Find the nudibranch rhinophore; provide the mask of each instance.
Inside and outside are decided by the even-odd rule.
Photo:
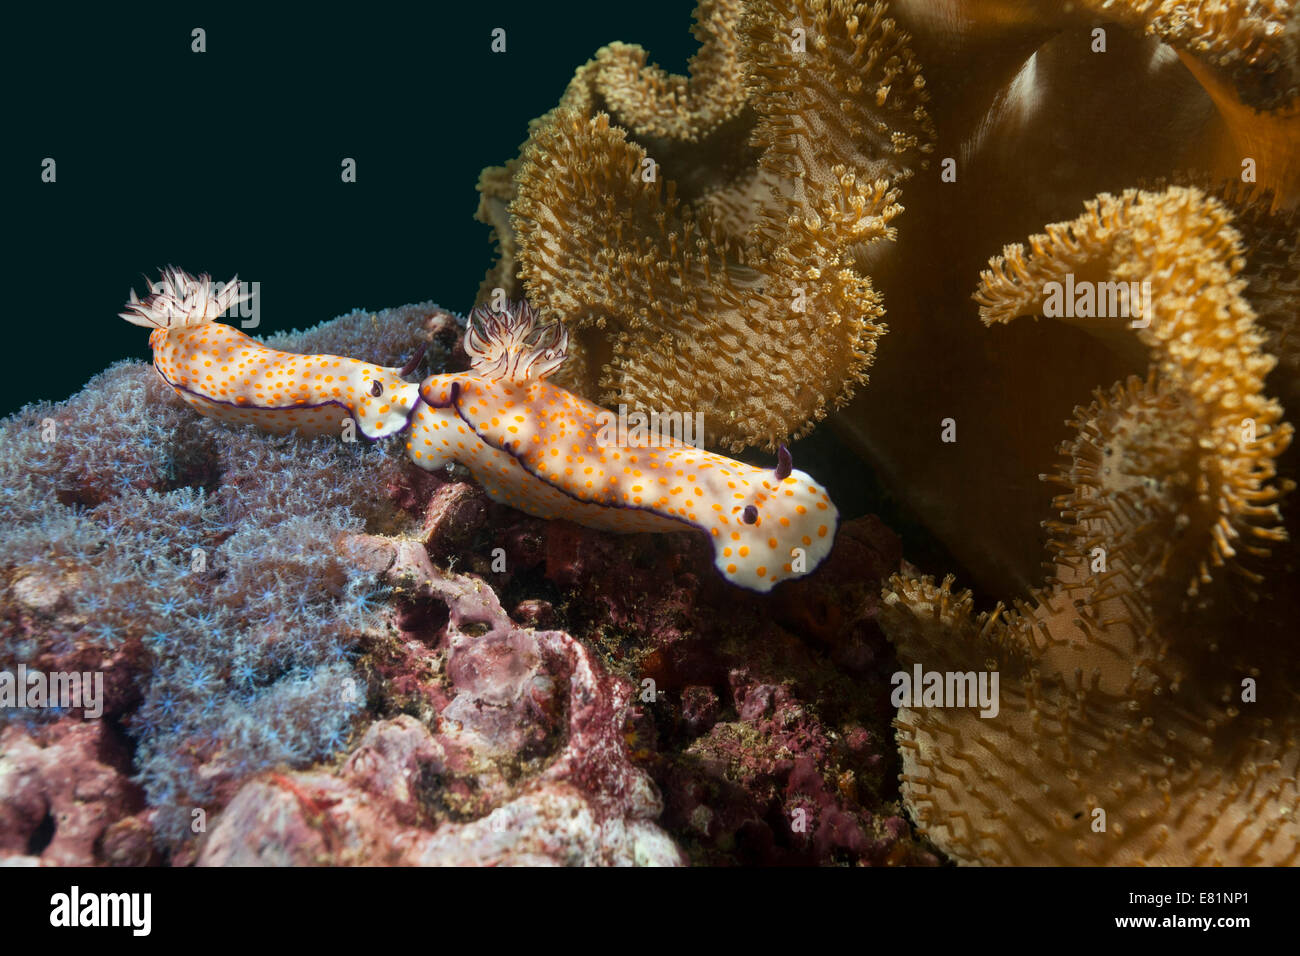
[[[405,429],[419,401],[417,384],[403,381],[403,370],[372,365],[355,359],[331,355],[301,355],[268,348],[232,326],[214,321],[228,309],[249,297],[239,294],[237,277],[217,289],[207,274],[197,278],[171,266],[142,301],[132,291],[122,319],[153,330],[149,340],[158,374],[188,403],[204,415],[237,424],[250,423],[270,432],[283,433],[296,429],[303,435],[342,434],[347,419],[368,439],[386,438]]]
[[[716,566],[731,583],[765,593],[780,581],[812,571],[830,552],[839,516],[827,493],[805,473],[795,470],[783,445],[777,467],[769,471],[700,449],[669,436],[656,436],[650,445],[610,442],[602,425],[611,415],[602,408],[544,380],[565,361],[568,334],[561,324],[540,325],[526,301],[497,314],[478,308],[471,315],[464,347],[472,362],[469,372],[430,376],[420,387],[422,401],[413,419],[407,447],[415,463],[431,471],[453,460],[466,466],[494,500],[544,518],[563,518],[591,527],[622,532],[665,532],[694,528],[704,531],[713,543]]]
[[[716,567],[731,583],[759,592],[814,570],[831,550],[839,516],[826,491],[797,469],[782,445],[776,469],[762,469],[692,446],[670,435],[648,437],[643,444],[607,427],[610,412],[544,380],[565,361],[568,338],[561,323],[540,324],[526,301],[497,314],[480,308],[471,315],[464,345],[472,363],[469,371],[431,376],[418,386],[403,379],[408,369],[382,367],[339,356],[293,354],[270,349],[216,318],[240,300],[236,279],[215,290],[208,275],[197,278],[169,268],[152,294],[139,301],[133,292],[122,318],[155,329],[150,337],[157,373],[201,414],[233,423],[251,423],[274,432],[340,435],[347,418],[369,439],[391,436],[409,428],[407,448],[414,463],[430,471],[454,461],[465,465],[494,500],[546,519],[563,518],[589,527],[620,532],[704,531],[714,546]]]

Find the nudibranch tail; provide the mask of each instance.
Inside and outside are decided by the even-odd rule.
[[[191,328],[214,321],[232,307],[251,298],[251,294],[240,294],[237,276],[217,289],[207,273],[196,278],[173,266],[168,266],[143,300],[137,298],[135,291],[131,290],[125,312],[119,313],[121,318],[140,326],[158,329]]]
[[[592,527],[621,532],[700,530],[711,538],[716,567],[733,584],[766,593],[778,582],[810,573],[830,552],[839,517],[826,492],[804,473],[793,469],[790,453],[782,446],[776,470],[758,468],[665,436],[635,442],[608,425],[611,413],[544,380],[563,360],[566,341],[561,326],[538,326],[532,310],[524,302],[502,313],[474,312],[465,347],[475,361],[469,371],[426,378],[407,446],[413,462],[431,471],[453,460],[465,465],[494,500],[545,518],[562,518]]]
[[[401,369],[383,367],[335,355],[302,355],[269,348],[235,328],[215,319],[246,297],[239,294],[237,279],[216,288],[207,274],[197,278],[170,266],[148,296],[140,301],[132,291],[123,319],[154,329],[150,337],[155,369],[182,399],[206,416],[237,424],[250,423],[272,432],[298,431],[306,435],[342,435],[350,418],[362,436],[374,440],[405,431],[419,402],[419,385],[404,381]]]
[[[515,305],[508,304],[504,312],[494,312],[484,307],[475,308],[470,315],[465,340],[465,349],[471,360],[471,370],[479,376],[490,380],[505,379],[519,384],[544,379],[560,367],[567,356],[568,334],[563,324],[557,321],[547,324],[540,323],[534,311],[525,300]]]

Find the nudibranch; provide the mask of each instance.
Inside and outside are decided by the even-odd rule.
[[[469,372],[435,375],[423,381],[407,447],[415,464],[432,471],[454,460],[466,466],[494,500],[544,518],[562,518],[591,527],[620,532],[667,532],[693,528],[705,532],[713,543],[716,567],[731,583],[764,593],[780,581],[810,573],[831,550],[839,516],[826,491],[805,473],[794,469],[783,445],[776,469],[766,470],[699,449],[670,436],[655,436],[652,445],[613,441],[604,425],[610,412],[545,380],[564,363],[568,333],[559,322],[542,325],[526,301],[496,314],[480,307],[471,314],[464,347],[472,362]]]
[[[216,318],[243,299],[234,280],[216,289],[209,278],[167,269],[151,294],[140,301],[133,291],[122,318],[153,329],[150,339],[156,371],[183,399],[206,416],[237,424],[252,423],[268,431],[339,435],[347,418],[370,440],[407,431],[407,449],[415,464],[432,471],[454,461],[465,465],[494,500],[546,519],[564,518],[594,528],[622,532],[703,531],[712,541],[717,569],[732,583],[759,592],[814,570],[831,550],[839,516],[825,489],[796,469],[782,444],[776,469],[766,470],[697,448],[669,435],[649,437],[643,445],[606,427],[610,412],[545,380],[567,356],[568,333],[560,323],[541,324],[526,301],[497,314],[480,308],[471,315],[464,345],[472,366],[467,372],[434,375],[418,385],[403,380],[415,363],[404,369],[383,367],[340,356],[294,354],[271,349]]]
[[[216,321],[226,310],[250,297],[239,293],[237,278],[217,288],[206,273],[197,279],[178,269],[167,268],[151,293],[141,301],[132,290],[122,319],[153,330],[149,339],[157,372],[180,397],[204,415],[236,424],[251,423],[270,432],[283,433],[296,429],[303,435],[341,434],[348,418],[364,436],[373,440],[403,432],[419,402],[418,384],[403,381],[403,369],[381,367],[347,357],[288,353],[266,347],[234,327]]]

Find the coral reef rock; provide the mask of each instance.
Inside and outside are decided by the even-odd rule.
[[[650,777],[630,764],[622,736],[632,687],[606,673],[587,648],[563,632],[522,629],[510,622],[492,589],[476,578],[437,571],[419,542],[371,538],[351,541],[348,548],[368,550],[368,560],[389,565],[385,575],[413,601],[443,603],[448,614],[431,667],[441,667],[446,686],[434,733],[407,715],[373,724],[337,773],[318,771],[267,775],[246,783],[217,821],[199,856],[200,864],[386,863],[419,865],[678,864],[685,860],[670,837],[653,822],[663,807]]]
[[[141,864],[151,861],[150,828],[133,815],[143,809],[143,793],[127,778],[127,756],[104,722],[65,719],[31,734],[15,724],[0,730],[0,863],[28,862],[60,866],[88,866],[100,864]]]
[[[937,862],[901,816],[896,785],[897,755],[891,741],[888,676],[898,665],[876,622],[879,582],[899,566],[899,540],[875,518],[858,518],[843,525],[827,563],[810,577],[786,583],[761,598],[729,588],[710,571],[708,546],[683,534],[678,544],[663,536],[614,537],[560,522],[541,525],[543,558],[533,558],[546,581],[560,589],[556,599],[570,626],[640,689],[628,739],[635,761],[650,772],[665,795],[661,824],[680,842],[693,862],[708,864],[924,865]]]
[[[0,425],[0,670],[99,671],[104,674],[103,719],[95,733],[133,741],[131,774],[145,790],[151,831],[160,849],[182,860],[193,839],[194,812],[219,809],[248,774],[275,767],[305,767],[345,746],[364,702],[364,686],[353,657],[359,639],[383,624],[384,597],[374,577],[345,563],[335,545],[340,534],[389,530],[410,522],[398,495],[376,494],[376,489],[411,487],[405,469],[381,447],[265,434],[216,424],[196,416],[144,362],[118,362],[66,402],[30,404]],[[335,350],[377,362],[404,363],[423,344],[432,362],[445,363],[462,330],[455,317],[429,304],[342,317],[306,332],[286,333],[270,340],[278,347],[312,351]],[[38,736],[53,723],[82,717],[49,709],[4,709],[0,721]],[[123,830],[108,841],[125,854],[133,838]]]
[[[760,595],[730,586],[714,569],[710,544],[695,532],[627,536],[534,517],[492,501],[463,467],[426,472],[406,459],[400,442],[355,445],[231,426],[196,416],[142,362],[113,365],[68,402],[33,405],[0,423],[0,438],[14,454],[0,461],[0,666],[104,673],[104,717],[41,708],[4,710],[0,741],[0,806],[7,862],[37,864],[728,864],[931,865],[937,862],[902,815],[887,689],[894,653],[877,625],[881,582],[900,566],[900,540],[874,517],[843,521],[831,553],[815,573]],[[333,352],[394,365],[425,344],[434,370],[464,365],[458,319],[429,305],[353,315],[271,340],[278,349]]]

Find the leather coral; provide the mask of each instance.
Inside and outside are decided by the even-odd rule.
[[[1294,551],[1282,528],[1281,495],[1291,484],[1275,468],[1292,439],[1280,405],[1263,390],[1275,361],[1244,292],[1242,242],[1224,205],[1194,189],[1173,187],[1162,192],[1099,196],[1081,217],[1007,249],[984,274],[977,297],[987,324],[1043,311],[1046,284],[1070,271],[1082,282],[1142,279],[1151,283],[1151,312],[1134,320],[1066,318],[1102,335],[1131,337],[1152,359],[1148,375],[1118,383],[1075,411],[1074,437],[1060,446],[1064,461],[1052,479],[1067,489],[1053,504],[1060,518],[1049,523],[1052,573],[1026,600],[977,614],[970,593],[953,593],[951,580],[895,576],[886,591],[882,623],[908,668],[997,671],[1001,678],[1001,708],[992,719],[958,707],[903,707],[897,720],[906,801],[926,835],[960,863],[1279,864],[1300,860],[1300,712],[1294,696],[1298,667],[1287,632],[1296,612]]]
[[[495,226],[502,257],[487,278],[479,298],[520,292],[569,326],[578,360],[571,361],[565,384],[601,403],[703,412],[708,443],[735,449],[801,436],[865,382],[883,326],[884,307],[863,266],[871,244],[893,238],[900,185],[923,160],[932,136],[920,71],[884,7],[830,0],[771,0],[750,4],[705,0],[696,13],[702,45],[688,80],[645,66],[645,51],[622,43],[607,47],[578,72],[560,106],[535,122],[520,157],[506,167],[484,171],[480,217]]]

